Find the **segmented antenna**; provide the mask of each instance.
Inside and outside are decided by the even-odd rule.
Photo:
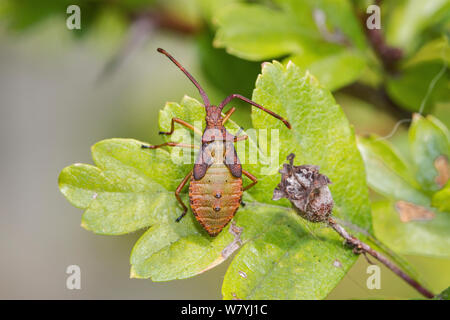
[[[173,57],[166,51],[162,48],[158,48],[157,51],[165,55],[183,72],[197,88],[202,98],[206,108],[210,106],[210,102],[208,97],[206,93],[200,85],[188,71]]]

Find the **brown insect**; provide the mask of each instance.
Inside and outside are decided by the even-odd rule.
[[[243,192],[257,183],[257,178],[242,168],[234,146],[234,142],[245,140],[248,136],[237,136],[230,134],[223,126],[235,110],[234,106],[222,116],[222,109],[233,99],[240,99],[268,113],[281,121],[290,129],[290,123],[282,117],[254,102],[238,94],[233,94],[224,99],[219,106],[211,105],[208,96],[199,84],[188,71],[166,51],[158,47],[157,51],[167,56],[191,81],[197,88],[203,100],[206,112],[206,127],[203,133],[192,125],[178,118],[171,118],[171,130],[167,132],[159,132],[160,134],[171,135],[174,131],[174,123],[180,124],[202,136],[201,146],[193,168],[181,182],[175,192],[175,196],[183,208],[183,213],[176,219],[177,223],[182,219],[188,209],[180,197],[180,192],[190,179],[189,192],[190,205],[197,220],[211,237],[217,236],[220,232],[232,219],[240,205]],[[159,145],[149,146],[143,145],[142,148],[156,149],[165,146],[189,148],[198,148],[198,146],[172,142],[168,142]],[[244,188],[242,182],[242,174],[248,177],[252,182]]]

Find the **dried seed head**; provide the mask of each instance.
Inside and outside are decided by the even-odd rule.
[[[328,186],[331,182],[328,177],[319,173],[319,166],[309,165],[293,166],[294,153],[287,156],[288,164],[284,164],[282,170],[280,170],[281,175],[281,181],[275,189],[272,200],[278,200],[282,198],[286,198],[290,200],[297,213],[309,221],[314,222],[320,222],[328,219],[331,214],[334,203]]]

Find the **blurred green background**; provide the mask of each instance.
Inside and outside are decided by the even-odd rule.
[[[69,204],[58,191],[57,178],[62,168],[74,162],[91,163],[90,146],[100,140],[113,137],[132,138],[153,143],[159,142],[157,116],[166,101],[180,101],[184,94],[199,98],[196,88],[168,61],[155,51],[158,46],[167,49],[191,71],[216,103],[233,91],[250,96],[261,62],[249,62],[239,59],[211,46],[214,31],[210,24],[208,1],[166,1],[156,7],[151,1],[128,1],[106,5],[104,1],[81,1],[81,30],[67,30],[65,4],[52,5],[53,1],[42,1],[38,7],[30,1],[0,1],[0,120],[1,166],[0,195],[1,199],[0,232],[0,298],[5,299],[119,299],[220,299],[222,281],[228,262],[195,278],[156,284],[148,280],[129,279],[129,253],[142,232],[118,237],[96,236],[79,226],[82,212]],[[366,261],[362,256],[344,279],[328,297],[334,299],[387,297],[418,298],[418,294],[390,272],[382,268],[382,290],[366,289]],[[358,133],[389,134],[399,118],[398,114],[377,107],[352,95],[344,88],[333,93]],[[407,260],[413,265],[435,292],[443,290],[450,281],[450,261],[438,258],[406,256]],[[142,34],[135,30],[135,12],[144,12],[147,8],[158,17],[168,15],[170,24],[151,27]],[[65,269],[72,264],[81,266],[82,290],[67,290]],[[436,104],[432,112],[449,127],[450,123],[449,101]],[[402,126],[390,140],[401,149],[405,149],[407,126]],[[245,127],[250,126],[250,107],[243,105],[234,116]],[[215,63],[218,55],[223,64]]]

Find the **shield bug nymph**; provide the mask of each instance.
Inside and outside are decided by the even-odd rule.
[[[290,123],[284,118],[249,99],[238,94],[231,94],[217,106],[211,105],[208,96],[200,85],[188,71],[164,49],[159,48],[157,51],[167,56],[191,81],[197,88],[202,98],[206,113],[206,126],[203,133],[191,124],[179,118],[172,118],[170,132],[160,132],[160,134],[171,135],[174,131],[174,125],[177,123],[201,135],[202,137],[200,149],[193,168],[180,183],[175,192],[175,196],[183,209],[183,213],[176,219],[177,223],[182,219],[188,209],[180,197],[180,193],[184,186],[190,181],[189,188],[189,199],[192,210],[197,220],[211,236],[216,236],[232,219],[239,207],[243,192],[256,184],[258,180],[255,176],[243,169],[234,146],[235,142],[247,139],[247,135],[237,136],[230,134],[223,126],[235,110],[234,106],[222,115],[223,108],[233,99],[239,99],[244,101],[280,120],[290,129]],[[143,144],[142,148],[154,149],[166,146],[188,148],[196,148],[196,146],[173,142],[169,142],[158,145],[148,146]],[[252,182],[243,188],[242,174],[248,177]]]

